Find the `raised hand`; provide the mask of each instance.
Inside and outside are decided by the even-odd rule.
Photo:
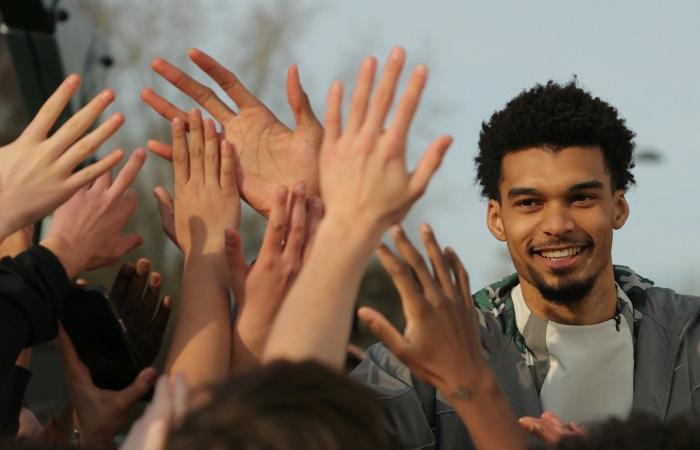
[[[124,154],[118,149],[101,160],[78,171],[72,172],[79,164],[95,152],[125,122],[122,113],[115,113],[93,131],[79,139],[113,100],[115,96],[112,90],[105,90],[74,115],[58,130],[48,138],[48,134],[80,84],[80,78],[76,75],[70,75],[46,102],[18,139],[0,149],[0,208],[3,212],[0,221],[0,239],[19,229],[36,221],[51,212],[77,191],[117,164]]]
[[[81,447],[100,449],[114,449],[113,438],[128,422],[130,409],[155,383],[157,375],[154,368],[146,368],[139,374],[131,385],[120,391],[113,391],[97,388],[93,383],[89,370],[80,360],[75,349],[66,333],[60,328],[58,339],[58,344],[66,375],[70,397],[77,419],[80,432]]]
[[[467,274],[455,253],[449,248],[443,252],[438,245],[430,227],[424,224],[421,230],[422,238],[435,274],[430,272],[418,250],[412,245],[401,228],[396,225],[392,231],[395,244],[403,259],[396,256],[384,244],[378,247],[376,254],[390,275],[400,294],[406,322],[406,329],[401,333],[380,313],[368,307],[361,307],[358,314],[372,332],[419,378],[440,388],[445,388],[446,395],[464,385],[466,380],[478,383],[488,369],[482,356],[475,309],[472,302]]]
[[[136,207],[136,194],[129,187],[145,162],[146,154],[144,150],[136,149],[113,182],[111,172],[106,173],[96,180],[92,186],[81,189],[55,211],[48,234],[40,244],[53,252],[63,264],[70,279],[79,272],[110,265],[134,248],[142,244],[142,238],[136,233],[122,235],[123,229]]]
[[[380,313],[368,307],[361,307],[358,314],[368,327],[417,377],[435,386],[450,402],[468,429],[476,448],[485,450],[498,449],[528,449],[529,445],[482,354],[476,311],[471,298],[467,274],[456,254],[451,249],[441,250],[430,227],[423,224],[421,235],[433,270],[432,274],[418,251],[409,241],[400,227],[394,227],[392,235],[403,261],[382,244],[377,250],[377,255],[392,278],[399,292],[406,321],[405,331],[401,333]]]
[[[406,146],[409,129],[427,78],[427,68],[420,64],[412,73],[405,91],[399,102],[393,121],[385,130],[384,123],[392,103],[400,74],[405,60],[405,52],[400,48],[394,48],[390,56],[378,85],[370,100],[376,64],[375,58],[368,58],[363,63],[351,101],[348,120],[345,129],[341,128],[342,85],[339,81],[332,85],[328,98],[324,136],[321,153],[321,190],[327,218],[349,224],[370,225],[382,231],[392,224],[399,222],[414,202],[422,195],[451,142],[450,136],[440,136],[429,146],[414,173],[406,170]]]
[[[122,320],[128,336],[132,341],[142,363],[146,365],[152,364],[159,352],[170,315],[172,303],[171,298],[166,296],[161,299],[160,294],[162,278],[159,272],[151,272],[150,262],[144,258],[140,258],[135,265],[127,262],[122,265],[110,290],[109,299],[118,315]]]
[[[229,284],[224,245],[224,230],[238,227],[240,219],[240,202],[236,182],[235,153],[228,142],[222,140],[220,151],[213,121],[207,119],[203,122],[199,111],[195,109],[189,113],[189,143],[185,131],[185,123],[179,118],[173,119],[173,166],[175,182],[174,213],[175,238],[185,256],[178,316],[166,367],[171,374],[184,373],[193,387],[224,379],[229,373],[231,333],[230,322]]]
[[[164,59],[153,60],[152,69],[198,103],[222,125],[221,138],[232,144],[237,154],[240,166],[238,182],[241,195],[252,207],[265,216],[269,216],[277,187],[283,185],[291,189],[295,181],[304,180],[310,196],[318,196],[318,153],[323,131],[311,108],[309,100],[301,86],[297,66],[291,66],[288,72],[287,87],[287,97],[295,118],[296,129],[292,130],[284,124],[229,71],[208,55],[198,49],[191,49],[188,54],[191,60],[223,89],[239,109],[237,113],[216,96],[211,89],[199,83]],[[187,123],[188,117],[186,113],[158,95],[152,89],[143,89],[142,99],[157,112],[171,122],[176,117]],[[167,144],[149,140],[148,148],[169,160],[172,156],[172,149]]]
[[[304,183],[300,182],[294,187],[288,209],[287,189],[281,186],[276,194],[261,248],[253,265],[246,265],[240,235],[233,229],[226,231],[226,251],[232,289],[236,300],[237,314],[232,330],[232,351],[231,370],[236,375],[259,365],[271,326],[282,302],[301,267],[304,254],[308,248],[322,216],[322,206],[319,198],[305,199]]]
[[[180,247],[187,256],[191,253],[204,254],[208,252],[222,252],[224,247],[224,230],[232,227],[237,228],[240,221],[240,199],[236,184],[236,169],[235,156],[231,145],[223,140],[219,146],[213,121],[209,119],[203,121],[199,110],[193,109],[189,115],[189,140],[186,136],[184,122],[178,118],[174,119],[172,124],[173,140],[173,166],[175,182],[174,219],[176,239]]]
[[[413,72],[390,125],[385,129],[385,121],[392,103],[405,57],[404,49],[394,48],[390,56],[378,85],[370,99],[376,64],[375,58],[368,58],[363,62],[351,102],[349,116],[345,130],[341,129],[342,86],[338,81],[333,84],[329,93],[320,161],[321,190],[325,213],[306,263],[277,315],[264,352],[264,360],[314,358],[341,369],[345,358],[356,294],[366,263],[387,227],[400,221],[426,188],[451,142],[450,136],[440,137],[431,144],[413,173],[406,169],[406,146],[409,129],[427,78],[426,66],[418,66]],[[299,328],[300,323],[310,324]]]

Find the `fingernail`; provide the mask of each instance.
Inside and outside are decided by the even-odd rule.
[[[294,187],[294,191],[299,195],[304,195],[305,193],[305,183],[302,181],[300,181],[296,183]]]
[[[161,282],[161,276],[157,273],[152,273],[150,276],[150,283],[152,287],[156,287],[160,286]]]
[[[101,97],[105,100],[111,101],[114,97],[114,92],[110,89],[106,89],[106,90],[102,92]]]
[[[396,235],[400,235],[404,234],[404,231],[400,224],[396,224],[392,226],[392,233],[394,233]]]
[[[76,74],[71,74],[66,78],[65,82],[68,84],[73,85],[78,85],[80,82],[80,76]]]
[[[401,47],[394,47],[391,52],[391,58],[395,59],[399,59],[402,56],[403,50]]]
[[[183,128],[184,124],[182,119],[178,117],[177,117],[173,119],[172,124],[172,128],[176,130],[179,130]]]
[[[455,255],[456,254],[453,248],[446,246],[444,250],[446,254],[453,255]]]
[[[429,224],[425,223],[421,224],[421,231],[426,234],[432,234],[432,229]]]

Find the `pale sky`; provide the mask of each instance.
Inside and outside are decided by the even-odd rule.
[[[392,45],[403,45],[409,54],[409,65],[428,63],[431,74],[409,147],[413,163],[429,140],[441,133],[451,133],[456,140],[428,192],[407,219],[408,233],[417,238],[417,223],[431,222],[442,244],[454,246],[468,268],[474,291],[504,273],[504,245],[492,238],[485,227],[485,206],[474,184],[474,158],[480,124],[521,90],[550,79],[566,81],[577,75],[580,85],[617,107],[637,136],[638,148],[656,148],[664,155],[661,164],[642,164],[634,171],[639,185],[627,194],[632,213],[626,226],[615,235],[614,262],[627,265],[660,284],[700,295],[698,213],[696,200],[700,159],[700,26],[700,1],[657,2],[628,0],[579,2],[547,0],[434,1],[380,0],[326,1],[298,0],[310,8],[300,32],[293,38],[291,55],[281,57],[279,73],[271,74],[272,82],[281,92],[263,93],[263,100],[275,100],[274,107],[287,120],[290,116],[278,100],[283,95],[285,67],[292,62],[299,64],[302,80],[320,117],[323,112],[326,90],[337,76],[352,86],[354,70],[363,55],[372,53],[383,61]],[[158,52],[144,45],[144,57],[183,55],[188,47],[201,46],[230,67],[236,56],[221,51],[246,43],[231,43],[232,30],[250,25],[244,21],[246,8],[261,2],[274,4],[274,0],[251,0],[230,2],[223,0],[190,1],[192,13],[208,26],[198,30],[178,30]],[[131,83],[130,90],[139,89],[130,78],[116,84]],[[166,0],[149,5],[168,9]],[[127,93],[135,100],[139,90]],[[168,27],[160,24],[158,28],[164,34]]]

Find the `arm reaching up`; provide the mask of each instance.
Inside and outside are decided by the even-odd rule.
[[[393,99],[405,58],[404,50],[396,47],[391,53],[379,83],[370,99],[376,64],[374,57],[363,62],[352,99],[346,128],[341,131],[342,84],[335,82],[329,93],[320,163],[321,189],[325,212],[306,262],[283,304],[273,326],[264,354],[265,361],[280,358],[299,360],[314,358],[334,367],[341,368],[345,358],[356,296],[365,266],[386,228],[402,219],[415,201],[422,195],[452,140],[445,135],[430,144],[414,173],[406,169],[406,144],[409,128],[427,78],[426,66],[418,66],[413,72],[390,125],[384,130],[385,121]]]
[[[114,151],[101,160],[78,171],[72,172],[80,163],[91,155],[111,136],[120,128],[124,121],[122,113],[115,113],[93,131],[79,139],[114,99],[114,92],[106,89],[74,115],[59,129],[48,138],[48,134],[80,84],[80,77],[71,74],[59,87],[46,102],[18,139],[0,149],[0,239],[36,221],[51,212],[77,191],[117,164],[123,155],[120,150]]]
[[[374,334],[420,379],[435,386],[446,397],[468,429],[471,437],[479,450],[520,449],[524,450],[530,448],[525,435],[519,428],[517,420],[482,355],[475,308],[472,301],[467,274],[457,256],[451,249],[441,250],[430,227],[425,224],[422,228],[422,237],[433,271],[432,275],[418,250],[409,242],[400,226],[393,229],[394,240],[403,260],[396,256],[385,246],[380,246],[377,251],[378,257],[391,276],[401,296],[406,325],[403,335],[380,313],[364,306],[357,313]]]
[[[178,316],[166,365],[167,371],[172,374],[184,373],[192,387],[226,378],[229,370],[231,336],[230,321],[229,284],[224,243],[224,230],[238,227],[240,219],[240,201],[236,183],[235,155],[229,143],[223,140],[219,149],[214,122],[208,119],[202,122],[201,113],[195,109],[189,114],[189,140],[186,135],[184,122],[177,117],[172,124],[173,141],[174,201],[174,219],[176,239],[185,257]]]
[[[284,124],[257,98],[247,89],[235,75],[201,50],[191,49],[188,54],[195,64],[215,81],[238,107],[237,113],[214,94],[210,88],[201,84],[163,59],[155,59],[152,64],[153,70],[198,103],[222,125],[221,138],[232,144],[237,154],[241,175],[238,180],[241,195],[252,207],[265,216],[269,216],[278,186],[282,185],[291,190],[295,181],[304,180],[309,196],[318,196],[318,154],[323,133],[323,129],[312,111],[308,97],[302,88],[297,67],[292,65],[288,71],[287,88],[288,100],[296,121],[296,129],[292,130]],[[188,115],[150,89],[143,89],[142,99],[160,115],[171,121],[177,117],[188,124]],[[174,151],[169,145],[149,140],[149,149],[170,160]]]
[[[289,289],[300,270],[305,251],[309,246],[322,215],[321,199],[313,198],[305,201],[304,184],[300,182],[294,187],[288,209],[286,191],[284,187],[279,188],[271,212],[262,245],[254,264],[250,265],[245,264],[240,235],[233,230],[226,230],[226,251],[232,289],[236,300],[237,312],[235,321],[232,328],[232,349],[231,372],[237,375],[258,366],[274,319]]]

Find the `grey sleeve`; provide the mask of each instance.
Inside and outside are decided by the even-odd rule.
[[[386,413],[388,429],[395,448],[405,450],[435,449],[435,439],[423,410],[418,396],[412,386],[408,369],[381,344],[375,344],[367,350],[367,355],[361,364],[357,366],[351,374],[352,378],[365,384],[374,390],[382,403]]]

